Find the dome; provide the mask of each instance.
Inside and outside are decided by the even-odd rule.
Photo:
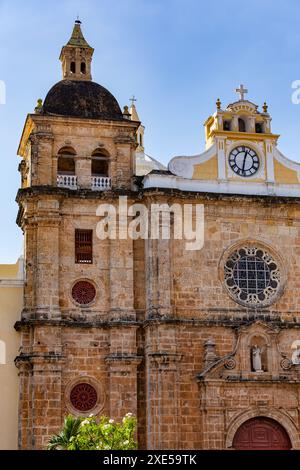
[[[62,80],[53,86],[48,93],[43,104],[43,114],[65,116],[83,118],[94,119],[123,120],[123,116],[121,110],[117,101],[109,91],[97,83],[90,81]]]

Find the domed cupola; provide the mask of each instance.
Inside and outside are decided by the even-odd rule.
[[[46,97],[41,112],[42,114],[94,119],[123,120],[123,115],[116,99],[107,89],[92,81],[91,70],[91,65],[94,49],[88,44],[83,35],[81,29],[81,22],[76,20],[71,37],[67,44],[63,47],[60,55],[60,59],[62,63],[63,79],[52,87]]]

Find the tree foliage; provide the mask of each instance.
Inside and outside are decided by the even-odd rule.
[[[132,450],[137,449],[137,445],[135,437],[136,425],[136,418],[131,413],[127,413],[120,423],[103,415],[98,419],[92,415],[87,418],[77,418],[70,415],[65,418],[64,424],[62,430],[57,434],[52,436],[47,447],[48,450]]]

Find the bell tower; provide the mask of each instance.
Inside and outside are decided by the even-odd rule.
[[[94,50],[86,41],[81,30],[81,22],[78,18],[75,23],[71,37],[66,45],[61,49],[60,60],[62,63],[63,79],[72,80],[92,80],[91,69],[91,63]]]

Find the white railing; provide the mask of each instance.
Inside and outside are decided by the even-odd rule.
[[[77,189],[77,176],[73,175],[58,175],[57,178],[57,186],[59,187],[73,189]]]
[[[101,191],[111,189],[111,179],[110,177],[96,176],[92,176],[91,179],[91,186],[92,190],[96,190]]]

